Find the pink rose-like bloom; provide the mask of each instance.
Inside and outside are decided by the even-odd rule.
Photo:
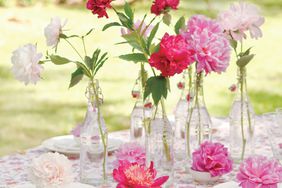
[[[140,165],[136,163],[131,163],[127,161],[123,161],[118,168],[113,170],[113,176],[114,180],[118,182],[117,188],[161,188],[161,185],[165,183],[168,180],[169,176],[163,176],[156,179],[155,180],[157,173],[153,166],[153,162],[151,162],[149,169],[148,167],[147,169],[145,165]]]
[[[197,73],[204,71],[208,74],[212,71],[220,73],[226,70],[229,65],[230,55],[231,54],[229,41],[226,38],[223,32],[223,30],[217,22],[206,17],[201,15],[197,15],[190,18],[187,25],[187,31],[181,33],[186,39],[189,46],[189,50],[193,52],[194,58],[197,63]]]
[[[145,148],[144,148],[140,145],[137,143],[131,142],[133,143],[127,143],[122,145],[115,153],[116,161],[112,162],[116,169],[119,165],[120,161],[127,161],[131,163],[136,163],[140,165],[145,165],[146,159]]]
[[[227,148],[223,145],[219,143],[214,143],[206,141],[207,142],[205,142],[201,144],[199,149],[194,151],[192,155],[193,162],[192,165],[192,169],[196,171],[204,172],[208,172],[210,173],[212,177],[219,176],[223,175],[232,171],[232,165],[233,161],[232,161]]]
[[[180,1],[178,0],[155,0],[153,3],[152,7],[151,5],[151,13],[156,14],[154,15],[159,15],[167,11],[167,9],[172,8],[170,9],[174,9],[176,10],[178,6]]]
[[[277,184],[282,181],[282,167],[279,163],[278,161],[269,159],[263,156],[252,156],[254,157],[250,157],[241,163],[240,166],[239,171],[236,177],[242,187],[243,188],[278,188]]]
[[[46,26],[44,30],[44,33],[46,40],[47,47],[48,46],[56,47],[57,46],[60,39],[60,34],[62,34],[62,29],[66,23],[66,20],[62,25],[61,20],[61,19],[57,17],[53,17],[55,18],[52,18],[50,23]]]
[[[74,175],[72,171],[72,165],[70,161],[63,155],[56,153],[46,153],[44,154],[43,154],[37,158],[33,159],[32,164],[31,162],[30,175],[31,180],[37,187],[46,188],[57,187],[61,187],[68,184],[73,182],[74,180]]]
[[[218,20],[227,34],[232,36],[231,37],[235,40],[240,41],[244,38],[246,38],[246,32],[249,31],[250,33],[251,38],[255,38],[256,39],[260,37],[262,37],[262,32],[260,28],[264,22],[264,17],[261,16],[260,13],[259,9],[254,5],[249,3],[241,2],[239,3],[235,3],[231,5],[229,9],[219,14],[218,19]]]
[[[98,19],[99,18],[105,17],[108,18],[108,15],[106,11],[107,8],[111,8],[111,4],[112,0],[88,0],[86,5],[87,9],[91,10],[93,14],[97,14],[98,15]]]
[[[176,73],[178,74],[182,72],[194,61],[192,58],[191,52],[188,49],[188,45],[185,40],[181,35],[170,35],[166,33],[163,37],[160,43],[160,49],[159,51],[152,54],[149,60],[150,65],[161,71],[162,75],[162,76],[167,77],[175,75]]]
[[[141,34],[144,32],[144,35],[142,36],[147,37],[148,37],[152,30],[154,26],[150,25],[147,29],[145,28],[147,27],[146,23],[143,23],[142,25],[142,21],[138,20],[134,23],[134,29],[136,30],[140,28],[140,32]],[[130,34],[132,31],[129,29],[125,30],[123,27],[121,30],[121,34],[124,35]],[[145,32],[144,31],[145,29],[147,30]]]

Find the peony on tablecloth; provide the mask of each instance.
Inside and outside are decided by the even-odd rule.
[[[22,154],[14,154],[0,158],[0,188],[7,188],[22,184],[28,182],[28,166],[33,158],[37,157],[43,153],[47,152],[49,151],[40,146],[29,150]],[[267,134],[266,127],[270,122],[264,122],[261,117],[256,117],[255,138],[255,154],[264,155],[268,157],[272,157],[273,156]],[[228,147],[229,126],[228,119],[224,118],[212,118],[214,132],[213,137],[213,141],[217,141],[222,143]],[[212,187],[212,185],[200,185],[195,182],[191,179],[191,176],[184,171],[179,170],[175,170],[174,182],[178,182],[174,187],[181,188],[199,188]],[[110,137],[119,138],[126,142],[129,138],[129,130],[124,130],[126,131],[121,131],[110,133]],[[235,165],[233,172],[228,175],[223,176],[218,183],[226,182],[231,180],[235,180],[235,175],[238,169],[238,165]],[[77,176],[77,181],[79,181],[79,159],[71,159],[73,166],[74,171]],[[112,155],[109,158],[109,169],[113,169],[111,163],[114,160]],[[109,187],[115,187],[116,185],[111,179]],[[176,164],[176,166],[182,165],[184,164]],[[109,174],[112,172],[109,170]]]

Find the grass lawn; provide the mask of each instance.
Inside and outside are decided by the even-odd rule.
[[[68,88],[71,73],[74,69],[73,65],[63,66],[55,66],[51,64],[44,65],[43,80],[36,85],[25,86],[14,79],[10,72],[11,65],[10,60],[11,52],[19,46],[29,42],[37,44],[40,51],[45,52],[45,43],[42,29],[48,24],[51,17],[56,16],[69,19],[66,27],[70,32],[82,34],[94,26],[95,32],[88,38],[87,45],[89,52],[98,47],[109,52],[111,57],[98,76],[100,80],[105,100],[103,107],[103,112],[109,131],[129,128],[129,118],[134,102],[130,94],[135,79],[138,73],[138,66],[132,63],[120,61],[116,56],[127,53],[131,50],[126,46],[117,46],[113,44],[121,41],[119,29],[114,28],[104,32],[100,32],[103,25],[111,20],[99,20],[89,12],[81,8],[57,7],[51,5],[45,6],[37,4],[32,7],[20,8],[12,7],[0,8],[0,84],[0,155],[20,151],[40,144],[45,139],[57,135],[68,134],[72,127],[83,120],[86,108],[86,100],[84,94],[87,83],[86,79],[79,85],[71,89]],[[274,0],[270,1],[259,1],[263,6],[263,11],[266,16],[266,22],[263,27],[264,37],[257,41],[250,41],[245,46],[254,46],[253,52],[257,54],[253,62],[248,67],[248,84],[250,97],[256,112],[260,114],[282,106],[282,60],[281,56],[282,42],[282,21],[281,4]],[[236,67],[233,59],[227,72],[221,75],[211,74],[205,80],[205,95],[207,106],[212,116],[227,116],[234,96],[228,89],[231,84],[236,83]],[[205,4],[195,0],[193,1],[184,0],[178,14],[188,16],[195,13],[204,13],[203,8]],[[171,114],[179,96],[179,92],[176,88],[176,84],[180,77],[173,78],[172,84],[172,91],[169,95],[167,103],[168,108]],[[62,44],[59,48],[59,53],[64,56],[77,58],[69,48],[65,48],[68,44]],[[227,6],[222,0],[218,2],[211,1],[214,8],[221,9]],[[144,9],[148,4],[138,4],[137,14],[141,17]],[[168,28],[163,26],[162,31],[173,32]],[[81,48],[80,44],[76,42],[76,47]],[[111,11],[110,17],[115,17]]]

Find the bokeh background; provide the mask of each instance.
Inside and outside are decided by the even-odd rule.
[[[109,52],[110,58],[98,75],[104,95],[105,102],[103,106],[103,112],[109,132],[129,128],[130,114],[135,102],[131,96],[131,91],[138,73],[139,66],[132,63],[120,60],[117,56],[131,52],[127,45],[113,45],[122,41],[119,29],[115,27],[104,32],[100,32],[103,25],[117,19],[114,13],[110,10],[109,19],[98,19],[89,11],[85,9],[85,2],[77,0],[0,0],[0,140],[0,155],[23,151],[28,148],[38,145],[45,139],[53,136],[67,134],[78,123],[82,122],[86,111],[86,99],[84,95],[88,80],[84,80],[77,86],[68,90],[71,72],[76,68],[72,65],[62,66],[55,66],[50,63],[45,64],[43,78],[37,85],[30,85],[26,86],[16,81],[11,73],[11,64],[10,59],[12,51],[25,43],[37,43],[38,49],[44,53],[47,50],[43,33],[44,28],[49,22],[51,17],[57,16],[68,20],[66,27],[68,33],[83,34],[91,28],[95,28],[94,33],[87,38],[87,47],[89,52],[98,47]],[[248,66],[248,86],[250,99],[257,114],[272,111],[278,107],[282,107],[282,0],[251,0],[260,7],[266,20],[262,28],[264,36],[258,40],[248,40],[244,47],[253,46],[252,52],[256,54],[255,58]],[[226,73],[220,75],[212,74],[205,78],[205,97],[207,106],[212,116],[227,116],[235,94],[228,90],[229,86],[236,82],[236,69],[234,56]],[[219,11],[228,7],[234,1],[228,0],[182,0],[179,10],[173,12],[174,16],[173,22],[175,24],[176,18],[183,15],[187,18],[194,14],[204,14],[215,18]],[[168,97],[167,104],[169,113],[173,113],[174,108],[180,96],[180,91],[175,87],[181,76],[177,76],[172,79],[172,90]],[[142,18],[145,12],[149,11],[152,0],[136,0],[132,2],[137,17]],[[77,58],[74,53],[65,43],[61,43],[58,50],[59,54],[71,58]],[[174,33],[171,28],[164,26],[159,34],[160,38],[164,32]],[[75,45],[82,50],[80,43],[74,40]]]

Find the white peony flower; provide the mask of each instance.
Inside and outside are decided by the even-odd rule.
[[[218,17],[218,20],[221,25],[226,32],[231,35],[234,40],[241,41],[245,38],[247,37],[246,32],[247,31],[249,31],[251,38],[257,39],[263,35],[261,30],[260,28],[264,22],[265,21],[264,17],[261,16],[260,11],[255,5],[249,3],[241,2],[239,3],[235,3],[231,5],[229,9],[220,13]]]
[[[62,33],[62,29],[65,24],[65,22],[62,26],[60,18],[56,17],[55,17],[53,18],[52,18],[50,23],[46,26],[44,30],[44,34],[46,38],[46,42],[48,46],[56,47],[59,41],[60,35]]]
[[[30,174],[31,181],[35,184],[37,188],[57,188],[62,187],[71,183],[74,181],[74,175],[72,171],[72,165],[70,161],[63,155],[56,153],[46,153],[33,160],[31,165]]]
[[[21,47],[14,51],[12,56],[11,59],[12,65],[13,63],[12,71],[15,76],[16,79],[25,83],[26,85],[30,83],[36,84],[36,82],[40,79],[40,75],[43,69],[42,65],[38,64],[42,56],[42,54],[41,53],[37,53],[37,49],[36,45],[28,44]]]

